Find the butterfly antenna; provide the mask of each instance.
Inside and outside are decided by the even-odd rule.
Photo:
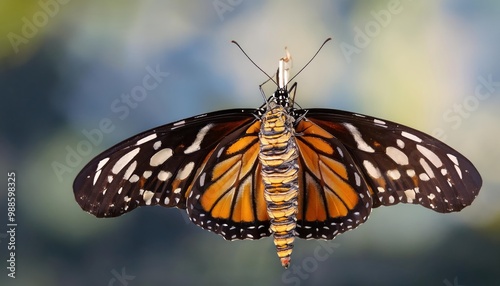
[[[292,81],[295,77],[299,75],[302,71],[303,70],[310,64],[320,51],[323,47],[328,41],[332,40],[331,36],[330,38],[327,38],[320,47],[310,60],[291,78],[288,82]]]
[[[270,76],[261,68],[252,60],[242,48],[236,41],[232,40],[231,42],[237,46],[248,59],[251,63],[255,66],[263,73],[273,82],[277,85],[278,85],[276,81]]]

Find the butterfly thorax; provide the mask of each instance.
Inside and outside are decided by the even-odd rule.
[[[288,267],[293,246],[293,242],[295,235],[297,207],[298,188],[298,151],[294,136],[294,130],[293,125],[294,119],[283,106],[272,101],[268,105],[266,113],[262,117],[261,129],[259,134],[260,146],[259,160],[262,166],[261,172],[265,188],[264,195],[266,201],[268,214],[271,220],[271,229],[273,233],[278,255],[284,267]]]

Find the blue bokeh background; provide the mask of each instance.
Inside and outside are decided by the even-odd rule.
[[[498,1],[447,0],[321,1],[254,1],[232,0],[188,1],[85,1],[51,0],[26,1],[4,0],[0,2],[0,175],[3,187],[0,196],[0,223],[1,285],[294,285],[499,285],[500,249],[500,179],[499,175],[500,143],[500,5]],[[297,240],[292,262],[295,267],[285,271],[281,267],[271,240],[229,242],[190,223],[186,215],[177,209],[143,208],[115,219],[97,219],[81,210],[73,198],[72,182],[77,173],[91,158],[112,145],[143,130],[198,114],[227,108],[258,107],[263,103],[257,86],[267,80],[230,41],[237,40],[254,61],[270,74],[274,72],[286,45],[291,52],[296,70],[303,66],[327,37],[334,39],[296,79],[299,83],[297,101],[303,107],[320,107],[342,109],[367,114],[408,125],[438,137],[467,156],[482,173],[484,184],[479,196],[473,204],[459,213],[442,215],[414,205],[402,205],[376,209],[366,224],[329,242]],[[17,181],[16,279],[7,278],[7,174],[15,170]],[[137,90],[150,69],[168,74],[144,95],[127,103],[123,98]],[[100,138],[91,141],[84,135],[101,127],[103,121],[109,124]],[[272,92],[274,86],[266,85],[266,92]]]

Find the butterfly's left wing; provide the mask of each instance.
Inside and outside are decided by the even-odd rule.
[[[198,178],[212,154],[223,147],[222,141],[229,142],[241,136],[257,119],[254,115],[255,110],[245,109],[236,109],[215,112],[204,114],[155,128],[144,132],[121,142],[100,154],[87,164],[77,176],[73,185],[74,193],[76,200],[82,209],[98,217],[109,217],[118,216],[130,211],[139,206],[152,205],[159,205],[170,207],[186,208],[186,200],[194,183]]]
[[[255,110],[241,109],[220,111],[197,116],[155,128],[128,139],[118,144],[94,158],[80,173],[75,180],[73,188],[76,200],[83,209],[98,217],[106,217],[119,216],[140,206],[157,205],[186,209],[191,220],[201,227],[220,235],[229,240],[238,239],[258,239],[270,235],[269,222],[264,195],[264,187],[260,173],[261,167],[258,159],[260,122],[255,115]]]
[[[267,212],[267,207],[264,197],[264,186],[261,173],[261,166],[258,156],[260,151],[259,136],[261,122],[256,120],[236,136],[229,136],[220,142],[206,161],[205,167],[194,184],[188,195],[186,208],[191,219],[194,223],[205,229],[223,236],[226,240],[245,239],[259,239],[270,235],[270,219]]]
[[[382,205],[393,205],[399,203],[409,203],[418,204],[438,212],[449,212],[458,211],[471,204],[478,194],[482,181],[478,172],[471,162],[461,154],[444,143],[420,131],[392,122],[364,115],[337,110],[323,109],[301,110],[305,115],[306,119],[330,133],[341,142],[362,172],[364,178],[370,187],[373,201],[373,208]]]

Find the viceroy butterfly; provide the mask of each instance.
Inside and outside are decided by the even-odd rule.
[[[277,89],[259,109],[231,109],[203,114],[151,129],[127,139],[105,151],[90,161],[76,177],[73,187],[76,200],[82,209],[98,217],[112,217],[119,216],[140,206],[158,205],[186,209],[192,222],[229,240],[242,239],[258,239],[272,235],[283,267],[289,267],[294,237],[306,239],[331,239],[365,222],[373,208],[401,203],[418,204],[441,213],[458,211],[471,204],[477,195],[482,184],[481,176],[471,162],[446,144],[428,135],[406,126],[365,115],[330,109],[298,109],[289,94],[295,95],[296,83],[288,90],[289,77],[288,62],[290,58],[288,54],[279,61]]]

